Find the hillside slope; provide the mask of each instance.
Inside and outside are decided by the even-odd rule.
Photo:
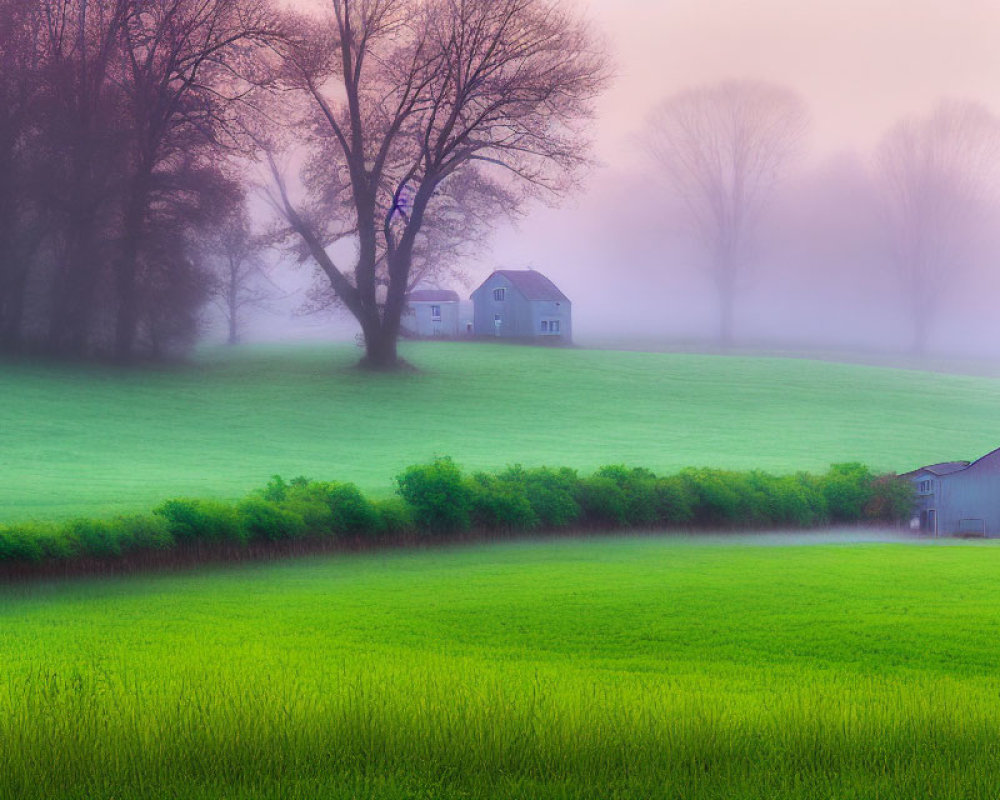
[[[470,343],[409,343],[402,350],[419,371],[397,375],[367,375],[351,369],[357,351],[347,346],[276,346],[205,352],[192,366],[124,372],[106,368],[7,363],[0,366],[0,520],[95,515],[147,508],[169,495],[234,497],[265,483],[271,474],[355,481],[369,492],[390,493],[393,476],[408,464],[448,454],[466,468],[498,468],[511,463],[567,465],[586,471],[605,463],[626,462],[665,472],[693,464],[777,471],[819,470],[836,461],[860,460],[880,469],[903,470],[936,460],[977,457],[1000,444],[1000,380],[799,360],[536,348]]]

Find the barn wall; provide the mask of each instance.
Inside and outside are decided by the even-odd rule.
[[[969,532],[974,526],[973,520],[981,520],[985,525],[985,534],[993,539],[1000,537],[1000,454],[993,453],[964,470],[940,478],[940,492],[937,499],[938,505],[939,531],[943,536],[962,532]]]

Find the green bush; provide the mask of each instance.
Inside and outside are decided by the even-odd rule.
[[[64,530],[66,535],[77,542],[79,552],[83,555],[97,557],[119,556],[122,552],[122,539],[121,530],[115,526],[114,521],[100,520],[79,519],[69,522]]]
[[[219,501],[180,498],[168,500],[153,511],[166,520],[170,534],[178,541],[195,541],[216,542],[229,541],[246,542],[250,534],[242,522],[241,516],[233,506]]]
[[[381,518],[374,506],[353,483],[328,483],[322,485],[325,489],[326,500],[331,510],[334,532],[354,536],[375,536],[381,532]]]
[[[645,468],[630,468],[623,465],[611,465],[601,467],[594,476],[613,480],[625,495],[625,516],[624,523],[632,525],[652,525],[660,521],[659,506],[659,497],[657,487],[657,476]]]
[[[567,468],[553,469],[545,467],[528,469],[515,465],[497,475],[498,480],[507,483],[523,485],[526,496],[539,525],[548,528],[558,528],[570,526],[580,519],[582,511],[576,499],[578,476],[574,470]]]
[[[893,474],[889,474],[876,477],[870,485],[870,495],[864,510],[865,518],[874,521],[895,524],[909,520],[913,513],[916,502],[916,494],[912,483]]]
[[[297,479],[287,486],[282,506],[302,517],[310,533],[329,535],[371,536],[376,535],[382,530],[381,516],[370,500],[366,498],[354,484],[334,482],[311,482],[304,479]]]
[[[774,493],[773,514],[772,523],[782,525],[809,526],[822,521],[825,517],[825,504],[821,494],[816,487],[809,483],[806,476],[800,475],[784,476],[772,479],[771,489]]]
[[[402,498],[412,507],[416,524],[420,530],[430,532],[446,532],[467,530],[471,523],[472,492],[468,484],[464,481],[460,470],[449,457],[436,459],[432,464],[409,466],[397,479],[397,490]]]
[[[476,527],[497,530],[528,530],[538,526],[539,520],[530,502],[523,481],[507,479],[494,475],[478,472],[468,482],[471,495],[471,518]]]
[[[41,551],[41,560],[70,560],[84,555],[80,550],[79,545],[67,532],[65,526],[50,524],[37,523],[28,526],[26,531],[36,542]],[[4,558],[0,556],[0,562]]]
[[[334,516],[323,484],[305,482],[300,484],[289,484],[281,494],[281,500],[275,500],[283,509],[300,517],[303,521],[307,534],[315,536],[335,536]],[[265,492],[261,494],[265,499],[279,495]]]
[[[690,523],[694,518],[694,498],[689,484],[679,475],[656,479],[653,489],[654,496],[656,519],[658,523],[669,525],[681,525]]]
[[[50,527],[28,523],[17,525],[0,527],[0,561],[38,563],[46,557],[46,549],[43,544],[46,538],[51,538],[53,546],[60,537],[64,542],[66,537],[52,536]],[[46,537],[44,532],[49,533],[49,537]]]
[[[832,465],[821,481],[830,521],[845,523],[856,522],[864,519],[864,511],[872,495],[871,485],[875,477],[868,468],[860,463],[853,462]]]
[[[596,475],[580,479],[577,484],[576,499],[582,511],[582,520],[590,525],[621,526],[628,523],[628,503],[626,495],[622,488],[611,478]]]
[[[174,538],[170,531],[168,523],[162,516],[146,515],[128,515],[115,518],[114,523],[121,541],[123,551],[130,552],[146,550],[163,550],[171,548],[174,544]]]
[[[416,528],[412,509],[402,498],[396,497],[373,501],[373,508],[379,519],[379,531],[387,535],[402,535],[413,533]]]
[[[273,541],[300,538],[307,532],[306,524],[302,516],[285,508],[279,504],[261,497],[250,497],[239,503],[236,509],[239,516],[241,528],[246,531],[249,538],[254,540]]]
[[[731,474],[721,470],[702,468],[690,468],[679,472],[678,477],[691,500],[691,521],[698,525],[709,526],[726,526],[735,524],[740,521],[741,497],[733,485]]]

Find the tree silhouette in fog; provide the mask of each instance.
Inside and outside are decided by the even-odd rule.
[[[808,116],[804,102],[787,88],[759,82],[729,81],[718,84],[689,89],[664,100],[650,113],[639,141],[660,175],[683,202],[689,228],[707,253],[709,271],[716,289],[719,305],[719,342],[726,347],[732,343],[735,300],[746,272],[754,232],[764,207],[808,128]]]
[[[968,266],[985,223],[996,206],[1000,158],[1000,121],[980,104],[946,100],[929,116],[901,121],[886,134],[876,152],[876,169],[881,185],[885,220],[892,246],[893,262],[912,327],[912,351],[918,355],[926,352],[929,334],[942,302]]]

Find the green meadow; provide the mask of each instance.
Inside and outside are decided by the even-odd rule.
[[[359,352],[351,346],[274,346],[204,351],[190,364],[125,372],[106,367],[0,362],[0,521],[96,516],[147,510],[170,496],[237,498],[264,484],[272,474],[352,481],[373,494],[391,494],[394,477],[407,465],[448,454],[466,469],[501,469],[509,464],[570,466],[586,472],[609,462],[640,465],[662,473],[690,466],[818,472],[837,461],[862,461],[879,470],[905,470],[936,460],[976,457],[998,446],[1000,379],[791,359],[533,348],[473,343],[410,343],[402,351],[417,370],[399,375],[363,375],[353,369]]]
[[[1000,608],[996,600],[1000,551],[990,543],[830,543],[830,534],[691,538],[652,535],[539,541],[292,560],[170,574],[13,585],[0,588],[0,798],[231,798],[786,798],[993,798],[1000,783]]]

